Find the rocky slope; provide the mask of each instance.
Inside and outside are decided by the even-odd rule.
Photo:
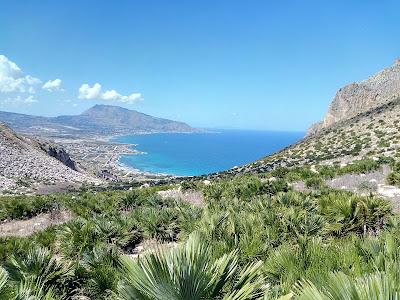
[[[332,165],[347,165],[361,159],[367,158],[375,160],[379,157],[390,157],[400,162],[400,60],[394,65],[384,70],[364,81],[346,86],[338,91],[323,122],[312,128],[311,132],[303,140],[261,160],[216,174],[205,176],[209,178],[220,177],[249,173],[265,173],[280,167],[288,167]]]
[[[57,145],[46,142],[41,141],[37,141],[39,147],[46,153],[50,156],[53,157],[65,165],[73,170],[80,172],[82,170],[75,161],[71,159],[70,155],[65,151],[65,149]]]
[[[135,111],[116,106],[104,105],[96,105],[79,115],[51,117],[45,117],[35,116],[6,112],[0,112],[0,120],[19,132],[29,133],[38,136],[50,136],[63,134],[78,135],[87,134],[100,135],[123,134],[141,133],[164,132],[194,132],[199,131],[184,123],[151,116]]]
[[[309,134],[319,133],[322,129],[327,128],[338,122],[352,118],[359,114],[370,110],[392,101],[400,96],[400,60],[397,60],[393,66],[389,67],[365,80],[360,82],[350,84],[340,89],[339,90],[333,100],[323,121],[313,125],[309,130]]]
[[[28,190],[32,190],[39,185],[52,185],[62,183],[96,183],[100,181],[91,176],[77,171],[59,161],[65,159],[65,163],[76,167],[73,162],[68,156],[59,149],[46,145],[47,148],[41,148],[46,144],[41,144],[34,140],[21,136],[17,134],[5,125],[0,123],[0,192],[6,190],[16,190],[21,189]],[[51,152],[52,156],[47,153],[47,151]]]
[[[371,158],[383,155],[393,157],[400,155],[400,98],[392,101],[381,106],[362,113],[352,118],[337,122],[327,128],[320,131],[318,135],[309,136],[298,143],[255,163],[240,167],[231,172],[266,172],[280,166],[289,167],[302,165],[323,164],[329,165],[334,163],[345,164],[351,163],[352,161],[367,157]]]

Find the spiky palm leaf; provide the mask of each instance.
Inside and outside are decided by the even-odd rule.
[[[117,271],[119,264],[119,252],[115,247],[111,247],[104,244],[99,244],[90,252],[85,253],[80,261],[78,270],[80,274],[86,278],[84,281],[83,286],[86,295],[90,296],[91,299],[105,299],[110,296],[117,286],[119,273]]]
[[[2,268],[0,266],[0,299],[5,299],[3,300],[12,299],[13,294],[8,284],[8,275],[6,271]]]
[[[297,285],[295,289],[295,293],[296,295],[294,299],[299,300],[396,300],[400,299],[400,288],[398,279],[390,273],[383,273],[379,272],[354,279],[340,272],[331,275],[322,287],[318,287],[309,281],[304,281]]]
[[[57,290],[61,293],[64,281],[73,273],[71,267],[60,260],[55,258],[51,252],[47,249],[38,247],[34,248],[30,249],[23,255],[13,255],[10,259],[4,266],[9,276],[9,280],[13,287],[19,287],[19,294],[24,295],[32,294],[33,296],[38,295],[45,295],[53,290]]]
[[[19,283],[14,289],[15,291],[15,296],[9,300],[16,300],[66,300],[67,298],[57,293],[52,289],[48,289],[39,281],[28,280]]]
[[[162,250],[148,255],[136,262],[127,257],[122,258],[124,280],[120,288],[120,298],[126,300],[131,299],[156,300],[213,299],[222,298],[228,300],[256,299],[260,294],[263,278],[260,274],[261,262],[257,262],[246,267],[239,273],[237,252],[232,252],[221,257],[217,260],[213,259],[210,247],[206,244],[201,242],[199,234],[192,234],[185,245],[167,252]],[[224,292],[229,286],[229,292]]]

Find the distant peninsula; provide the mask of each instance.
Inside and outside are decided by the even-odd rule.
[[[191,133],[200,131],[199,129],[193,128],[185,123],[162,118],[155,117],[133,110],[131,110],[117,106],[105,105],[96,105],[78,115],[73,115],[53,117],[46,117],[7,112],[0,112],[0,120],[8,125],[16,131],[42,136],[69,135],[109,135],[139,134],[142,133],[166,133],[170,132]]]

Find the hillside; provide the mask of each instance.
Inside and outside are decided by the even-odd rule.
[[[9,190],[21,190],[30,191],[36,188],[40,185],[47,185],[90,182],[93,183],[99,181],[90,176],[77,171],[79,168],[60,147],[54,146],[21,136],[17,134],[5,125],[0,123],[0,193]]]
[[[154,117],[135,111],[116,106],[104,105],[96,105],[80,114],[72,116],[44,117],[5,112],[0,112],[0,121],[6,123],[15,130],[36,135],[46,135],[69,134],[77,135],[82,134],[109,135],[114,134],[149,133],[154,132],[195,132],[197,130],[184,123],[161,118]]]
[[[309,134],[314,134],[319,132],[323,129],[327,128],[338,122],[352,118],[359,114],[370,110],[392,101],[400,96],[400,60],[396,60],[394,65],[381,71],[365,80],[358,82],[352,83],[338,90],[330,106],[326,115],[322,121],[313,125],[309,130]]]
[[[396,157],[400,144],[400,99],[396,99],[388,103],[360,114],[350,119],[338,122],[326,129],[324,129],[317,135],[308,136],[298,143],[252,164],[237,168],[234,172],[264,172],[269,171],[278,167],[290,167],[308,164],[325,164],[330,165],[336,163],[344,164],[353,161],[368,157],[370,158],[382,155],[390,157]]]
[[[296,167],[306,165],[345,165],[358,160],[367,158],[372,159],[383,156],[395,159],[400,155],[400,64],[398,60],[395,65],[386,69],[363,81],[349,85],[339,90],[334,98],[324,119],[319,125],[312,127],[308,135],[301,141],[259,161],[224,172],[222,174],[255,173],[265,173],[280,167]]]

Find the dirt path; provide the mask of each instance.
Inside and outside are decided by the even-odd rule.
[[[59,212],[54,212],[43,214],[38,215],[30,219],[24,220],[14,220],[5,222],[0,224],[0,237],[8,237],[12,236],[21,237],[25,237],[31,235],[36,232],[43,230],[52,225],[58,225],[70,221],[72,218],[72,214],[67,211],[57,211]]]
[[[183,192],[179,189],[169,189],[171,190],[159,191],[158,193],[162,198],[167,199],[165,198],[178,199],[188,202],[195,206],[202,207],[204,206],[204,197],[202,193],[202,192],[191,190]]]

